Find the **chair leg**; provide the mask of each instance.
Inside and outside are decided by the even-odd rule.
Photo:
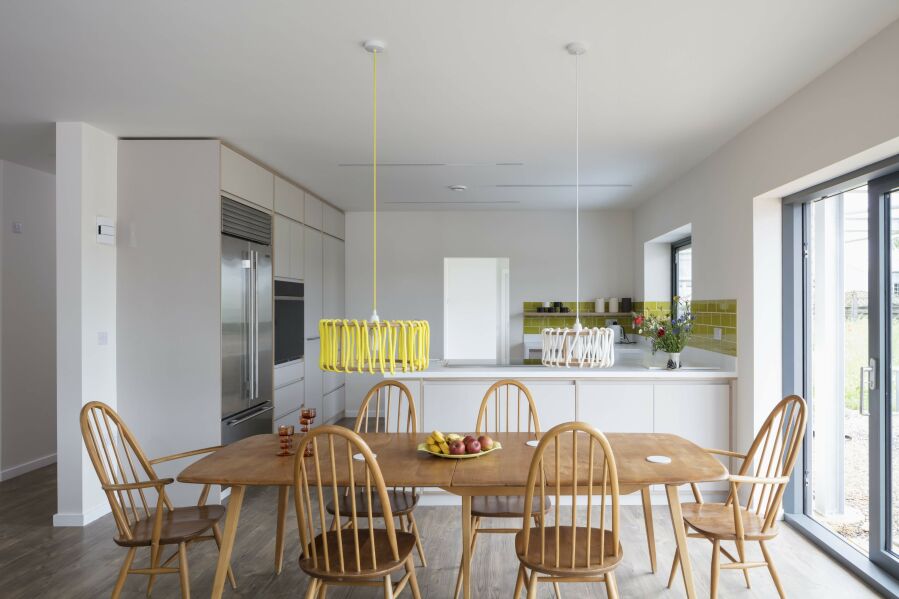
[[[462,571],[464,556],[460,560],[460,565],[457,576],[453,599],[457,599],[460,595],[462,584]],[[479,525],[479,518],[472,518],[472,532],[471,555],[473,558],[477,534],[477,529]]]
[[[315,599],[316,594],[318,590],[319,580],[315,578],[311,578],[305,595],[305,599]]]
[[[187,544],[183,542],[179,544],[179,567],[182,599],[190,599],[190,590],[189,573],[187,555]]]
[[[388,574],[384,578],[384,591],[385,599],[394,599],[393,586],[391,578]]]
[[[419,588],[415,570],[414,561],[410,554],[406,561],[405,567],[407,572],[409,575],[409,585],[414,599],[421,599],[420,589]]]
[[[276,576],[281,573],[283,565],[283,558],[284,542],[286,523],[286,517],[289,495],[289,486],[281,486],[278,490],[277,521],[275,547],[275,560],[274,567]]]
[[[418,552],[422,567],[427,567],[427,563],[420,536],[420,533],[416,521],[412,512],[410,512],[407,517],[411,525],[411,530],[415,537],[417,550]]]
[[[322,582],[319,587],[318,595],[318,599],[326,599],[327,591],[327,586],[328,585],[323,582]]]
[[[562,597],[559,583],[557,581],[553,581],[552,583],[556,599],[561,599],[561,596]]]
[[[151,545],[150,568],[157,568],[159,565],[159,555],[162,549],[159,545]],[[148,580],[146,595],[148,598],[151,596],[152,590],[156,580],[156,574],[150,574]]]
[[[745,549],[745,541],[736,540],[736,545],[740,562],[746,562]],[[743,573],[747,588],[751,588],[749,573],[749,569],[743,569]]]
[[[711,599],[717,599],[720,568],[720,541],[716,539],[713,542],[711,568],[710,578],[711,582],[710,587],[710,595]]]
[[[667,586],[670,589],[676,577],[678,569],[680,562],[680,558],[679,553],[676,549]]]
[[[645,486],[641,492],[642,497],[643,511],[651,569],[654,574],[657,570],[657,564],[656,547],[654,535],[654,528],[651,499],[650,488]]]
[[[614,571],[610,571],[605,574],[605,578],[606,588],[608,599],[619,599],[619,595],[617,585],[617,580]]]
[[[221,533],[217,523],[212,526],[212,530],[214,539],[219,550],[221,550]],[[229,581],[233,589],[237,589],[236,579],[232,568],[230,564],[229,564],[227,573]]]
[[[123,563],[112,593],[112,599],[118,599],[120,595],[129,571],[134,559],[136,551],[136,548],[132,547],[131,549],[130,547]]]
[[[528,580],[528,590],[527,599],[537,599],[538,577],[538,572],[535,570],[533,570]]]
[[[759,543],[765,560],[779,595],[781,599],[787,598],[783,589],[773,561],[764,541],[760,541]]]
[[[527,574],[524,566],[520,564],[516,581],[513,599],[520,599],[521,590],[524,586]]]

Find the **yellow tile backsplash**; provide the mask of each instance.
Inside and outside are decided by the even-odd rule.
[[[737,300],[694,300],[691,305],[694,318],[694,333],[687,345],[689,346],[732,356],[737,356],[737,326],[736,322],[737,310]],[[575,318],[573,312],[562,316],[551,315],[523,316],[524,334],[539,334],[545,327],[571,327]],[[607,319],[615,319],[629,335],[636,334],[631,315],[581,316],[581,323],[586,327],[604,327]],[[671,302],[634,302],[633,311],[638,314],[666,316],[670,313]],[[541,304],[540,302],[523,302],[523,312],[535,312]],[[581,312],[591,312],[594,307],[593,302],[580,302]],[[721,330],[721,340],[714,338],[715,328]],[[564,305],[574,311],[575,302],[565,302]]]

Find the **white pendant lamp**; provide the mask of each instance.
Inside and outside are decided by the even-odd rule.
[[[373,79],[372,100],[373,122],[372,146],[373,178],[373,242],[372,265],[373,285],[372,300],[372,314],[369,320],[324,319],[319,322],[321,349],[319,365],[322,370],[349,373],[395,373],[398,369],[405,372],[426,370],[429,363],[430,330],[428,320],[381,320],[377,313],[377,56],[385,50],[385,43],[375,40],[363,42],[363,48],[372,55]]]
[[[614,332],[607,328],[584,328],[580,323],[579,254],[579,57],[587,51],[585,43],[573,42],[566,46],[567,52],[575,57],[576,136],[575,137],[575,190],[576,194],[575,227],[576,267],[575,322],[572,328],[545,328],[542,332],[542,364],[546,366],[609,367],[614,364]]]

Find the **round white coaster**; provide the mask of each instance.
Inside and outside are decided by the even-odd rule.
[[[672,461],[670,457],[661,455],[652,455],[647,457],[646,456],[646,461],[653,463],[662,464],[670,464]]]
[[[533,447],[537,447],[539,443],[539,440],[533,439],[531,440],[526,441],[526,445]]]
[[[353,455],[353,459],[359,461],[364,461],[365,459],[364,455],[360,453],[357,453]],[[376,458],[377,454],[372,453],[373,457]]]

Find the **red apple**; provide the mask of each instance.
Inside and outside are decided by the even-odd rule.
[[[469,454],[476,454],[481,452],[481,445],[478,441],[473,439],[473,440],[469,442],[466,446],[466,452]]]
[[[463,443],[467,446],[470,442],[476,440],[474,436],[470,435],[466,435],[463,439]]]
[[[449,447],[451,455],[464,455],[466,452],[466,446],[462,441],[458,440],[451,443]]]
[[[488,451],[493,448],[494,444],[492,438],[487,435],[481,435],[477,440],[480,446],[483,451]]]

